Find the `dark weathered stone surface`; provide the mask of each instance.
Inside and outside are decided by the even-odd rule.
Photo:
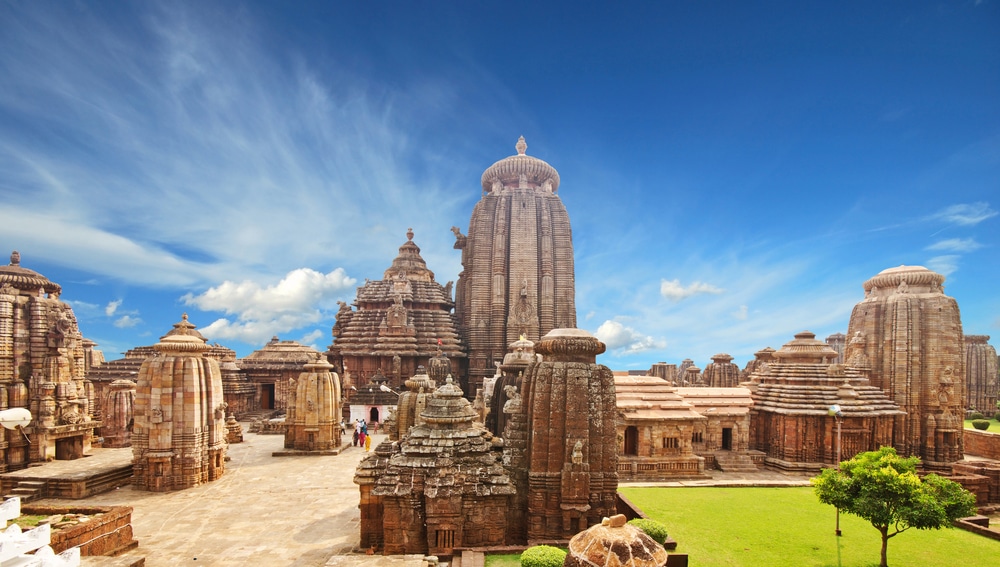
[[[712,363],[706,366],[701,378],[704,386],[711,387],[737,387],[740,381],[740,369],[736,364],[732,363],[733,356],[723,353],[712,356]]]
[[[459,277],[456,290],[456,312],[460,332],[468,348],[469,363],[468,384],[463,385],[471,396],[491,375],[507,351],[507,347],[522,335],[534,342],[554,328],[576,326],[574,263],[571,228],[568,214],[556,192],[559,186],[559,176],[555,169],[540,159],[525,155],[526,145],[523,138],[517,144],[518,154],[498,161],[485,171],[482,177],[483,196],[473,210],[467,237],[454,227],[456,238],[455,248],[461,249],[463,270]]]
[[[966,356],[967,389],[966,408],[976,410],[990,416],[999,410],[996,405],[998,394],[998,359],[996,349],[988,343],[990,337],[986,335],[964,335],[964,344]]]
[[[944,276],[920,266],[901,266],[884,270],[864,283],[865,298],[854,307],[848,330],[848,343],[845,354],[846,364],[861,369],[871,379],[871,384],[883,390],[907,413],[897,421],[893,444],[903,455],[915,455],[922,459],[925,467],[947,471],[950,463],[963,459],[963,427],[966,375],[962,325],[957,302],[943,292]]]
[[[103,446],[111,448],[116,447],[131,447],[131,425],[133,417],[136,383],[130,380],[116,380],[107,387],[101,404],[102,421],[101,434],[103,438]]]

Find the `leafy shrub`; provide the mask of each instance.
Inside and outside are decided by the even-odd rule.
[[[981,420],[985,418],[984,414],[980,412],[976,411],[969,413],[968,419],[973,420]]]
[[[1000,422],[1000,411],[999,411],[994,415],[994,419],[999,422]]]
[[[662,523],[655,520],[639,518],[628,521],[629,524],[638,528],[655,541],[662,545],[666,540],[668,536],[667,527]]]
[[[983,419],[973,419],[972,422],[973,427],[978,430],[986,430],[989,428],[990,424],[989,420]]]
[[[562,567],[566,558],[567,552],[561,549],[555,547],[544,545],[538,545],[526,549],[521,555],[520,563],[521,567]]]

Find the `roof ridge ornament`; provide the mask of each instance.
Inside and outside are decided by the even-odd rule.
[[[515,147],[518,155],[525,155],[526,149],[527,149],[527,145],[523,136],[520,136],[518,141]]]
[[[15,250],[11,252],[10,261],[10,266],[19,266],[20,260],[20,256],[19,251]],[[522,139],[523,142],[523,136]]]

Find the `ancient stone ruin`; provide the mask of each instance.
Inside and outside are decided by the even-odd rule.
[[[563,565],[567,567],[661,567],[667,564],[668,554],[666,549],[641,530],[627,523],[624,515],[619,514],[608,518],[604,518],[600,524],[595,525],[576,535],[569,542],[567,555]]]
[[[252,411],[269,410],[286,411],[288,406],[288,401],[293,391],[291,383],[301,372],[304,365],[316,359],[318,351],[294,341],[280,340],[276,335],[262,348],[239,360],[238,365],[247,380],[255,386],[256,397]]]
[[[134,404],[136,389],[136,383],[130,380],[115,380],[106,388],[102,399],[101,408],[102,421],[101,432],[104,447],[131,447],[131,436],[134,412]]]
[[[854,307],[849,324],[845,358],[847,366],[861,369],[871,379],[871,384],[884,390],[906,414],[897,425],[898,432],[893,443],[901,454],[919,456],[927,468],[946,471],[963,456],[963,427],[966,379],[962,324],[957,302],[943,293],[944,276],[920,266],[901,266],[884,270],[864,283],[865,298]]]
[[[736,364],[732,363],[733,358],[730,354],[720,353],[712,356],[712,363],[706,366],[701,378],[704,385],[710,387],[735,387],[739,385],[740,379],[740,369]]]
[[[576,327],[573,245],[569,217],[561,200],[556,194],[560,181],[558,172],[546,162],[525,154],[527,146],[522,136],[516,146],[517,154],[496,162],[483,173],[481,180],[483,197],[474,207],[467,236],[454,226],[455,249],[461,249],[463,270],[459,276],[456,290],[455,307],[460,332],[468,349],[469,363],[467,393],[472,396],[495,371],[495,364],[501,362],[509,345],[523,335],[529,340],[536,341],[552,329]]]
[[[146,359],[139,371],[134,409],[134,427],[132,435],[134,488],[159,492],[189,488],[221,477],[225,468],[226,438],[225,413],[220,366],[217,360],[203,355],[208,348],[205,339],[184,316],[154,347],[158,355]]]
[[[897,404],[880,389],[869,384],[868,380],[858,369],[833,363],[838,353],[810,332],[803,331],[773,354],[773,361],[759,366],[745,385],[750,388],[754,402],[751,412],[750,447],[765,453],[764,463],[777,469],[814,472],[837,464],[838,424],[840,431],[840,460],[846,460],[860,452],[876,450],[883,446],[892,446],[896,441],[904,415]]]
[[[341,446],[341,394],[338,374],[332,372],[333,366],[321,355],[317,355],[316,360],[306,364],[298,379],[291,382],[295,387],[293,396],[290,401],[286,417],[284,448],[297,454],[303,453],[318,454],[337,454]]]
[[[986,335],[964,335],[967,377],[967,390],[966,405],[968,409],[980,411],[987,416],[991,416],[1000,409],[996,405],[1000,388],[998,373],[998,360],[997,353],[994,347],[988,343],[990,337]]]
[[[0,435],[5,442],[0,443],[0,471],[15,470],[27,467],[29,463],[78,458],[90,450],[94,428],[101,425],[92,419],[94,392],[91,384],[85,377],[88,355],[71,306],[59,299],[61,287],[40,274],[20,265],[20,256],[16,251],[11,254],[10,265],[0,267],[0,409],[23,407],[30,410],[34,420],[24,431],[6,430]]]

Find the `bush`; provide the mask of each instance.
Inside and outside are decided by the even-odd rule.
[[[989,428],[990,424],[989,420],[983,419],[972,419],[972,425],[975,429],[980,430],[986,430]]]
[[[667,527],[659,521],[642,518],[637,518],[629,521],[628,523],[643,531],[647,535],[659,544],[663,545],[668,537]]]
[[[520,563],[521,567],[562,567],[566,558],[567,552],[561,549],[555,547],[544,545],[538,545],[526,549],[521,555]]]
[[[968,419],[973,420],[981,420],[985,418],[984,414],[981,414],[983,413],[976,411],[974,411],[969,414]]]
[[[999,411],[994,415],[994,419],[999,422],[1000,422],[1000,411]]]

